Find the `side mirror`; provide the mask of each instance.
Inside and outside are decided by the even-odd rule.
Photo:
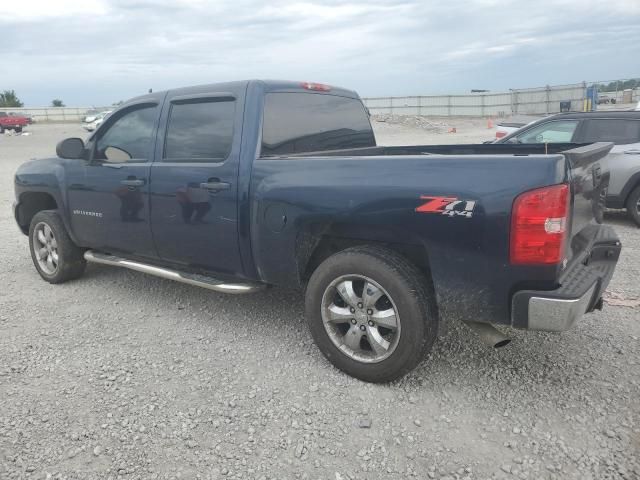
[[[85,146],[83,140],[80,138],[75,137],[65,139],[58,143],[56,147],[56,153],[58,157],[66,159],[79,159],[83,158],[85,151]]]

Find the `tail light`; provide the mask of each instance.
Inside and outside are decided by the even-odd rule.
[[[513,206],[511,226],[510,259],[511,264],[554,264],[562,261],[565,247],[569,206],[569,187],[565,184],[560,184],[533,190],[523,193],[516,198]]]
[[[495,132],[495,136],[497,139],[505,137],[507,134],[507,132],[505,131],[498,130]]]

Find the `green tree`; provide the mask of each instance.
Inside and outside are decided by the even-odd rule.
[[[52,99],[51,105],[54,107],[65,107],[65,105],[63,101],[59,99],[54,99],[53,101]]]
[[[4,90],[0,95],[0,107],[22,107],[23,103],[18,98],[14,90]]]

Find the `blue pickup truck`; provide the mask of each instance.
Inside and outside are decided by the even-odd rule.
[[[19,228],[27,235],[34,266],[45,281],[59,283],[81,277],[87,262],[123,267],[221,292],[246,294],[272,285],[298,288],[304,292],[307,322],[320,351],[338,368],[365,381],[384,382],[400,377],[417,365],[449,322],[464,321],[494,347],[509,341],[493,324],[533,330],[558,331],[568,330],[583,314],[602,307],[602,294],[614,271],[622,247],[612,228],[600,224],[608,177],[598,164],[613,144],[503,144],[377,147],[367,111],[355,92],[322,84],[275,81],[241,81],[168,90],[132,99],[112,113],[89,139],[69,138],[57,144],[57,157],[27,162],[16,171],[14,212]]]

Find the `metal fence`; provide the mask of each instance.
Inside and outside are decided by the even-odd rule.
[[[86,115],[88,111],[93,110],[101,111],[110,109],[114,107],[95,108],[97,107],[48,107],[26,108],[8,108],[0,107],[0,111],[7,112],[15,112],[31,116],[32,119],[36,122],[80,122]]]
[[[372,114],[412,115],[429,116],[450,116],[503,117],[513,115],[541,115],[561,112],[560,106],[561,102],[570,102],[570,111],[582,111],[587,87],[598,82],[583,83],[525,89],[512,89],[506,92],[494,93],[479,93],[455,95],[439,95],[388,97],[376,97],[362,98]],[[29,115],[37,122],[80,122],[89,110],[105,111],[116,107],[38,107],[36,108],[0,108],[1,111],[18,112]],[[630,103],[636,104],[640,99],[640,88],[630,89],[622,89],[609,92],[600,92],[601,96],[606,95],[616,100],[616,107]]]
[[[507,92],[495,93],[479,93],[459,95],[388,97],[362,98],[372,114],[414,115],[433,116],[475,116],[480,117],[491,116],[502,117],[514,114],[531,115],[556,113],[560,111],[560,102],[570,102],[570,110],[582,110],[587,87],[587,82],[576,84],[526,89],[512,89]]]

